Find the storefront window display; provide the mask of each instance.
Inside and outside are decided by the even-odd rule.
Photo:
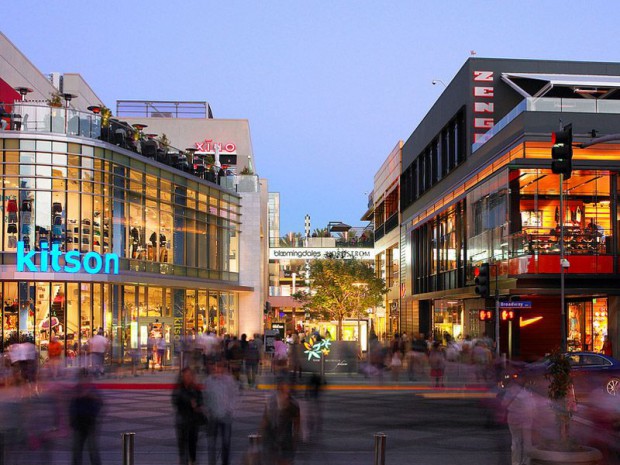
[[[208,278],[222,283],[238,284],[237,242],[240,217],[239,196],[124,154],[93,145],[53,141],[13,138],[0,140],[1,204],[0,226],[1,263],[10,278],[0,282],[2,305],[1,339],[4,346],[21,338],[33,339],[39,348],[45,350],[50,337],[57,336],[65,346],[68,364],[85,352],[88,339],[100,329],[112,341],[112,358],[119,360],[126,355],[124,351],[140,347],[147,342],[142,336],[142,326],[160,324],[160,330],[170,344],[174,344],[173,329],[181,334],[187,328],[197,331],[236,332],[238,328],[237,297],[233,292],[211,291],[207,282],[203,285],[195,278]],[[63,253],[77,250],[82,257],[89,252],[118,254],[120,274],[130,272],[124,282],[106,282],[107,278],[101,276],[92,281],[78,280],[64,268],[50,279],[23,281],[16,273],[16,251],[19,240],[23,242],[25,252],[48,250],[53,243]],[[196,288],[186,289],[186,277],[192,278]],[[161,286],[162,275],[169,277],[169,287]],[[32,260],[38,261],[43,256],[37,254]],[[157,282],[156,287],[143,283]],[[179,307],[180,322],[175,309]]]
[[[571,301],[567,303],[568,313],[568,349],[572,351],[588,351],[601,352],[603,348],[603,342],[608,333],[608,307],[606,298],[596,298],[592,299],[579,301]]]
[[[513,255],[559,253],[560,219],[564,227],[565,251],[566,255],[594,255],[610,253],[611,238],[610,197],[610,176],[608,172],[600,171],[573,172],[571,177],[565,184],[565,193],[564,211],[560,211],[559,198],[559,187],[557,177],[548,170],[529,169],[511,171],[511,179],[518,179],[518,189],[512,201],[517,208],[511,218],[511,229],[515,234],[513,240]]]
[[[55,336],[66,346],[68,363],[72,363],[70,359],[86,353],[88,340],[100,329],[117,344],[119,352],[146,346],[145,329],[157,322],[163,324],[170,332],[175,324],[172,314],[172,300],[175,293],[183,292],[184,298],[178,301],[185,305],[185,328],[187,334],[209,331],[235,334],[238,328],[237,313],[238,302],[235,293],[206,291],[197,289],[183,290],[170,288],[92,283],[34,282],[3,282],[0,286],[3,303],[1,328],[4,348],[21,338],[30,338],[41,350],[46,350],[50,337]],[[207,302],[213,303],[211,327],[207,326]],[[119,301],[109,301],[111,297],[121,292]]]
[[[433,333],[435,340],[444,341],[450,338],[455,339],[459,339],[463,338],[463,331],[464,311],[462,301],[458,300],[437,300],[433,302]]]

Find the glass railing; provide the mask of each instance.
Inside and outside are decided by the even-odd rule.
[[[6,130],[33,133],[48,133],[97,139],[136,153],[218,185],[231,191],[254,192],[258,191],[258,177],[252,178],[243,176],[241,180],[230,170],[219,169],[205,156],[177,149],[168,145],[164,146],[153,136],[147,136],[127,123],[111,117],[108,126],[102,128],[102,119],[100,114],[82,111],[67,107],[57,107],[29,102],[17,102],[4,105],[5,113],[1,119],[6,122]]]
[[[48,105],[43,105],[17,102],[6,106],[12,109],[6,117],[10,124],[9,129],[18,131],[29,132],[37,132],[54,133],[94,138],[99,138],[101,134],[101,116],[90,112],[85,112],[68,107],[52,107]]]
[[[515,119],[519,115],[525,111],[548,112],[583,113],[597,113],[620,114],[620,100],[581,99],[567,98],[534,98],[530,97],[523,100],[488,131],[472,145],[472,153],[476,151]]]

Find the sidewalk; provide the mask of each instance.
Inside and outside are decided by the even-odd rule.
[[[443,388],[436,388],[427,371],[416,375],[414,379],[410,381],[406,373],[402,373],[395,379],[390,371],[385,371],[379,376],[368,376],[358,373],[326,373],[324,380],[324,389],[339,391],[387,390],[396,391],[418,391],[438,389],[444,391],[465,391],[484,392],[494,388],[494,383],[476,380],[473,367],[452,362],[447,365]],[[96,385],[100,388],[106,390],[149,390],[172,389],[177,380],[177,368],[169,367],[166,371],[153,371],[139,370],[136,376],[127,371],[118,371],[107,374],[102,378],[96,380]],[[275,388],[277,380],[275,375],[270,371],[269,366],[262,365],[258,375],[257,390],[269,390]],[[301,378],[297,378],[294,383],[297,390],[304,390],[312,373],[304,372]],[[246,379],[243,374],[240,379],[247,389]],[[199,380],[205,375],[201,374]]]

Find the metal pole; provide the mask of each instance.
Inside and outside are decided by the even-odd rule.
[[[495,327],[496,349],[496,356],[499,357],[500,355],[500,304],[499,295],[498,278],[498,274],[499,264],[494,264],[495,272]]]
[[[560,282],[561,304],[561,349],[564,353],[567,349],[566,326],[565,303],[565,276],[564,263],[565,255],[564,232],[564,217],[565,213],[564,208],[564,190],[563,188],[564,176],[561,172],[560,177],[560,216],[559,220],[560,230]]]
[[[508,323],[508,358],[511,359],[512,359],[512,321],[511,319]]]
[[[386,440],[386,433],[374,433],[375,445],[375,456],[374,465],[385,465]]]
[[[123,465],[134,465],[134,443],[135,433],[130,432],[128,433],[122,433],[123,456],[122,461]]]

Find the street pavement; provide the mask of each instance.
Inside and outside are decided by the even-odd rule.
[[[318,406],[306,397],[302,383],[295,393],[302,409],[303,439],[295,460],[296,464],[341,464],[374,465],[374,433],[386,433],[386,464],[453,464],[502,465],[510,463],[510,436],[507,426],[493,423],[493,411],[486,408],[494,399],[495,393],[482,383],[477,383],[469,367],[449,366],[444,388],[433,388],[427,375],[411,382],[402,375],[396,381],[388,374],[383,378],[366,378],[361,375],[328,375]],[[121,434],[135,432],[135,465],[174,465],[178,463],[171,399],[171,388],[176,379],[176,372],[164,371],[133,376],[129,373],[109,375],[97,382],[106,402],[99,439],[103,464],[123,464]],[[66,428],[61,428],[46,445],[36,440],[36,431],[46,431],[65,404],[52,401],[54,394],[70,393],[71,383],[42,386],[40,395],[20,400],[20,392],[14,388],[5,388],[0,406],[0,418],[5,434],[5,465],[68,464],[71,460],[70,437]],[[260,375],[258,389],[243,389],[234,417],[231,465],[241,465],[248,448],[248,436],[257,432],[266,400],[275,381],[269,372]],[[203,433],[199,440],[198,465],[207,465],[206,438]],[[316,412],[320,412],[320,428],[314,428],[311,420],[317,418]],[[85,452],[84,463],[89,463]]]

